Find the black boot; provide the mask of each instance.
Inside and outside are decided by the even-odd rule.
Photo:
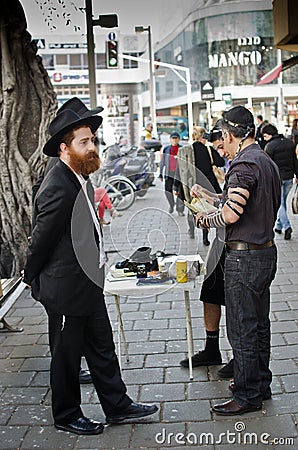
[[[209,233],[207,229],[203,229],[203,243],[205,246],[209,246],[210,244],[209,240],[208,239],[208,233]]]

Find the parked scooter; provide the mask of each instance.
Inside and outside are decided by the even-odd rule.
[[[141,148],[145,149],[149,155],[151,162],[152,171],[156,171],[160,161],[160,151],[162,147],[162,144],[160,140],[155,139],[151,139],[149,140],[145,140],[141,141]]]
[[[154,182],[155,163],[154,158],[154,152],[149,149],[134,147],[128,150],[123,149],[117,144],[116,144],[107,148],[104,153],[104,160],[103,169],[108,172],[109,176],[121,175],[127,177],[136,187],[136,195],[143,197],[146,193],[148,189]]]

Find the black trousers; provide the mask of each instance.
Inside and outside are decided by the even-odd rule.
[[[175,177],[175,171],[171,172],[170,170],[168,177],[165,180],[165,194],[168,202],[171,208],[174,208],[175,202],[175,200],[173,192],[174,184],[176,183],[175,187],[178,191],[178,195],[176,201],[176,208],[177,212],[183,212],[184,210],[184,204],[183,202],[184,198],[182,185],[181,183],[177,184]]]
[[[83,415],[80,405],[81,399],[79,376],[81,357],[85,356],[95,388],[105,415],[121,410],[129,406],[132,401],[126,394],[126,387],[122,379],[113,341],[112,330],[103,297],[99,302],[98,310],[92,316],[62,316],[48,312],[49,326],[49,342],[52,356],[50,374],[50,381],[52,392],[52,408],[55,423],[64,424],[70,423]]]

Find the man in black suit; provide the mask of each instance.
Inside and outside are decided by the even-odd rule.
[[[77,113],[81,118],[87,117],[101,113],[105,109],[99,105],[92,109],[88,109],[84,103],[77,97],[73,97],[68,100],[58,109],[57,114],[59,114],[66,109],[70,109]],[[54,165],[59,161],[59,156],[55,157],[51,157],[48,161],[46,166],[44,170],[32,188],[32,203],[34,203],[35,197],[41,185],[44,178]],[[80,384],[87,384],[92,383],[92,379],[89,370],[84,369],[80,367],[79,378]]]
[[[93,203],[94,193],[88,175],[99,168],[100,160],[94,143],[96,131],[102,122],[102,118],[98,116],[82,117],[72,110],[64,109],[51,123],[49,129],[51,137],[44,147],[43,152],[47,155],[53,157],[59,156],[59,161],[46,175],[37,193],[34,205],[33,226],[24,273],[24,282],[31,286],[33,297],[44,305],[48,315],[49,329],[49,342],[52,356],[50,380],[52,392],[52,408],[56,428],[78,434],[100,434],[104,428],[102,424],[84,417],[80,406],[81,402],[79,376],[81,356],[85,356],[95,387],[108,423],[116,423],[153,414],[159,409],[154,405],[135,404],[126,393],[126,387],[122,379],[113,341],[112,331],[105,304],[103,292],[104,272],[104,254],[102,236]]]

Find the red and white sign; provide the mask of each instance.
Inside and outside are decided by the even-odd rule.
[[[55,72],[53,75],[53,81],[56,82],[61,82],[63,78],[62,75],[63,74],[59,72]]]

